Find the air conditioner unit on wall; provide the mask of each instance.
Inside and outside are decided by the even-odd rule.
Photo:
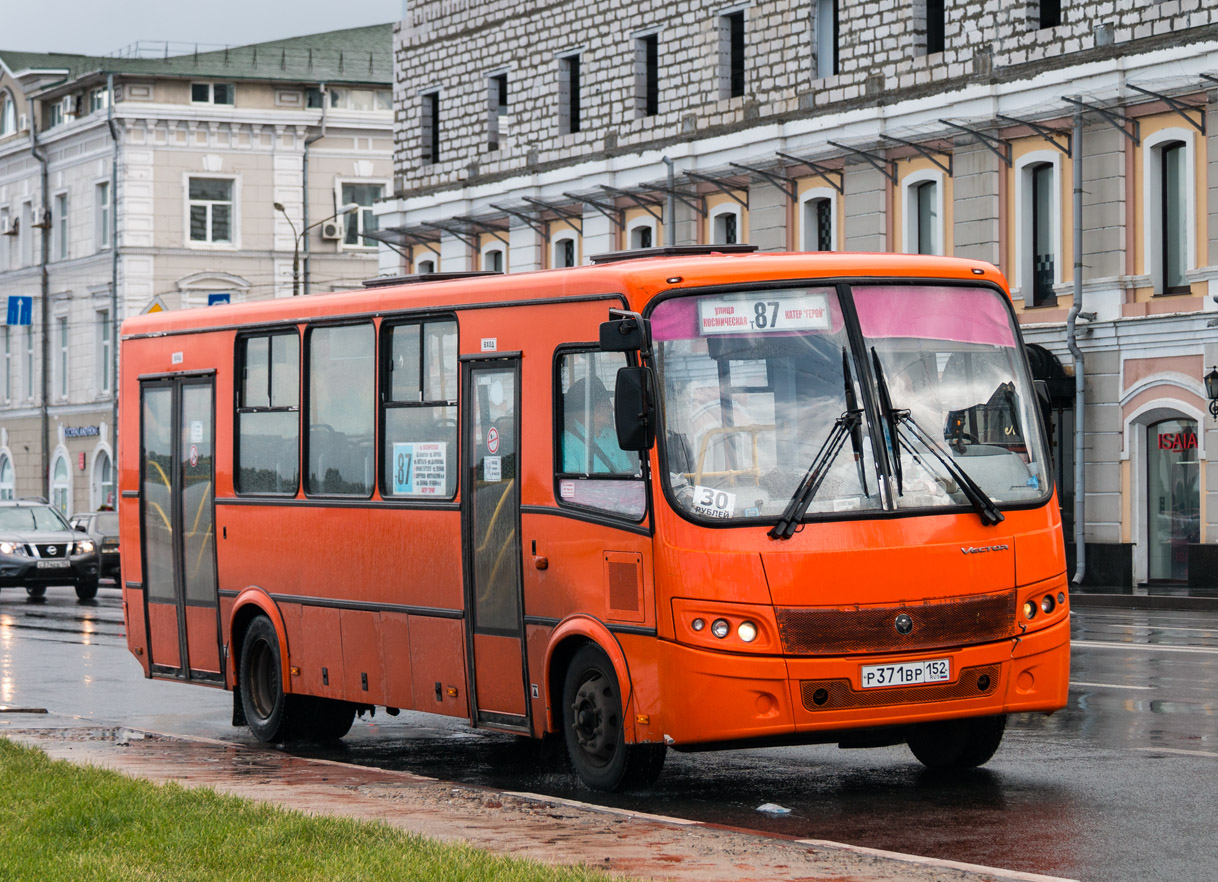
[[[24,113],[19,116],[18,130],[21,132],[25,132],[29,130],[29,115]]]
[[[49,212],[41,206],[34,206],[32,213],[32,226],[38,228],[46,229],[50,228],[51,224]]]
[[[321,237],[323,240],[338,241],[344,239],[344,226],[342,221],[336,219],[322,223],[321,228]]]
[[[0,235],[9,236],[13,236],[17,234],[18,229],[17,219],[9,217],[0,218]]]

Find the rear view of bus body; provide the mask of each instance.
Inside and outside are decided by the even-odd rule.
[[[1050,712],[1065,705],[1069,663],[1068,600],[1059,512],[1035,393],[1003,279],[993,267],[970,261],[897,255],[700,253],[660,248],[655,255],[612,255],[593,266],[497,277],[379,283],[365,291],[134,317],[123,326],[120,473],[124,568],[128,641],[147,674],[233,689],[236,716],[264,740],[341,738],[357,710],[385,705],[466,717],[473,726],[531,735],[561,734],[580,778],[600,789],[645,785],[661,772],[665,749],[825,741],[856,747],[904,742],[930,767],[979,766],[997,750],[1007,713]]]

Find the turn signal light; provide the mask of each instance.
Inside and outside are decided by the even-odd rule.
[[[1055,601],[1052,595],[1046,595],[1041,602],[1041,608],[1044,613],[1047,614],[1051,613],[1055,607]]]
[[[1024,615],[1029,621],[1035,618],[1038,608],[1036,602],[1032,600],[1027,600],[1023,606],[1023,611]]]
[[[711,626],[711,633],[717,638],[722,639],[726,637],[730,631],[730,626],[727,620],[721,618],[715,620]]]

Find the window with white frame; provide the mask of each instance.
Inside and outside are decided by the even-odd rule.
[[[69,232],[68,193],[59,193],[54,196],[54,215],[53,219],[56,245],[55,251],[58,259],[63,260],[67,259],[69,251]]]
[[[426,252],[427,256],[423,256],[417,259],[415,267],[417,275],[428,274],[437,272],[440,265],[439,256],[433,252]]]
[[[69,329],[68,316],[57,316],[56,323],[59,352],[58,367],[58,395],[60,399],[66,399],[68,394],[69,346]]]
[[[230,179],[203,177],[192,177],[188,179],[189,236],[191,242],[232,244],[233,240],[234,198],[234,181]]]
[[[818,188],[803,195],[801,202],[801,248],[805,251],[835,251],[837,221],[835,219],[833,191],[825,189]]]
[[[25,339],[26,347],[24,371],[25,377],[25,397],[30,401],[34,400],[35,388],[34,365],[35,367],[33,325],[26,325]]]
[[[10,457],[5,453],[0,455],[0,500],[11,500],[15,498],[15,471]]]
[[[115,506],[114,479],[114,473],[112,457],[107,449],[100,446],[94,457],[92,469],[92,477],[90,485],[91,509],[96,510],[113,510]]]
[[[1187,293],[1191,290],[1187,273],[1196,266],[1194,170],[1194,141],[1191,130],[1169,127],[1143,139],[1144,246],[1148,268],[1155,295]]]
[[[656,225],[654,220],[650,218],[645,218],[634,221],[628,228],[629,249],[643,249],[656,247]]]
[[[90,106],[90,113],[108,109],[109,105],[109,90],[105,88],[92,89],[89,94]]]
[[[720,98],[734,98],[743,96],[745,92],[746,75],[745,62],[745,9],[737,9],[719,15],[718,24],[718,37],[719,49],[718,74]]]
[[[3,344],[3,367],[4,371],[3,386],[4,400],[8,401],[12,399],[12,349],[11,328],[5,325],[3,335],[4,339]]]
[[[710,224],[711,244],[739,244],[741,237],[741,215],[740,208],[735,205],[725,205],[712,210],[710,217]]]
[[[13,236],[6,231],[0,238],[0,271],[7,271],[10,267]],[[0,211],[0,230],[8,231],[12,230],[12,221],[9,207],[2,207]]]
[[[501,149],[502,140],[506,135],[506,117],[509,109],[508,76],[506,72],[492,75],[487,78],[488,92],[488,149],[493,151]]]
[[[345,247],[354,247],[375,248],[377,244],[376,240],[365,238],[366,234],[377,230],[378,226],[376,217],[373,212],[373,205],[383,194],[383,184],[343,183],[341,187],[341,204],[346,205],[350,203],[358,204],[360,209],[347,215],[344,242]]]
[[[63,109],[63,105],[61,100],[56,100],[46,105],[45,104],[44,119],[44,128],[49,129],[61,125],[65,119]]]
[[[838,74],[839,70],[838,50],[839,44],[839,17],[838,0],[817,0],[815,7],[816,61],[816,77],[823,78]]]
[[[72,487],[72,475],[66,451],[61,448],[57,453],[51,472],[51,502],[66,517],[71,515]]]
[[[112,360],[111,356],[112,334],[110,319],[110,311],[106,309],[96,311],[95,336],[95,350],[97,361],[95,368],[95,374],[97,378],[97,393],[102,394],[109,394],[111,387],[111,378]]]
[[[578,133],[581,129],[581,57],[577,52],[558,57],[559,133],[564,134]]]
[[[17,121],[16,104],[10,92],[6,91],[0,91],[0,138],[17,133]]]
[[[658,113],[659,95],[659,77],[658,34],[652,33],[636,37],[634,56],[635,101],[636,117],[654,116]]]
[[[226,105],[230,106],[235,104],[235,88],[233,84],[223,83],[191,83],[191,97],[192,103],[203,104]]]
[[[905,253],[926,254],[943,254],[944,244],[943,225],[943,176],[941,172],[924,170],[910,174],[902,181],[903,233],[903,249]]]
[[[573,267],[577,265],[578,259],[576,239],[572,236],[568,235],[555,238],[552,242],[552,253],[551,266],[556,267]]]
[[[339,109],[361,111],[392,111],[392,91],[386,89],[380,90],[339,88],[329,87],[326,91],[329,107]],[[321,108],[323,104],[321,88],[308,88],[306,92],[306,103],[308,108]]]
[[[505,272],[505,265],[504,252],[503,248],[497,245],[488,245],[483,250],[481,254],[481,267],[483,271],[496,272]]]
[[[1019,287],[1026,307],[1056,305],[1056,296],[1054,289],[1060,269],[1059,253],[1061,200],[1060,195],[1060,155],[1055,149],[1028,153],[1016,163],[1016,259],[1015,284]]]
[[[33,202],[27,201],[22,204],[22,214],[18,231],[21,266],[29,266],[33,264],[34,260],[33,256],[34,252],[33,245],[35,229],[33,225]]]
[[[109,248],[111,243],[111,225],[112,219],[111,196],[111,185],[109,181],[98,182],[95,188],[95,223],[96,245],[97,250],[104,250]]]

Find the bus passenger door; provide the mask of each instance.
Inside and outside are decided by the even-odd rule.
[[[519,426],[519,359],[511,358],[467,361],[463,410],[466,481],[463,491],[468,664],[472,723],[523,732],[530,731],[529,709],[525,691],[526,672],[521,581]]]
[[[153,675],[183,679],[221,682],[214,528],[214,469],[213,384],[211,376],[171,378],[143,382],[141,390],[141,475],[140,498],[145,607],[149,660]]]

